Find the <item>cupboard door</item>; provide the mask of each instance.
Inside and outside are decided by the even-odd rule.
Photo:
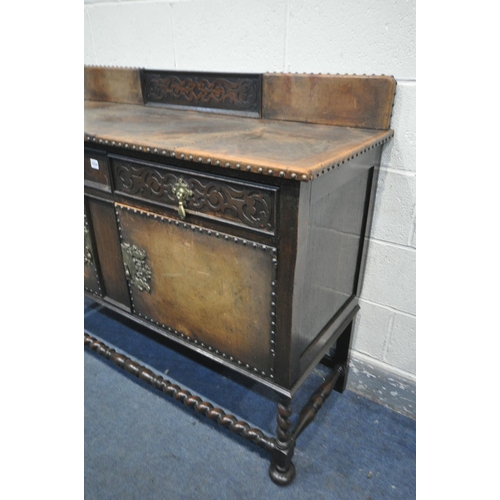
[[[86,290],[101,297],[103,296],[96,260],[97,255],[95,249],[94,242],[88,217],[85,208],[84,217],[84,286]]]
[[[122,254],[134,313],[201,348],[262,376],[273,378],[275,307],[275,280],[277,257],[275,248],[210,230],[126,205],[115,204],[120,233]]]

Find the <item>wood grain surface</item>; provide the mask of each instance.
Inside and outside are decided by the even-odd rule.
[[[224,168],[238,169],[267,176],[276,176],[307,181],[381,144],[393,136],[393,131],[343,127],[210,114],[190,111],[92,101],[85,101],[85,113],[84,140],[89,143],[102,143],[142,151],[149,151],[186,160],[214,165]]]

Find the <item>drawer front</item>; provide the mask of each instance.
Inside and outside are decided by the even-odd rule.
[[[120,231],[122,252],[132,303],[133,313],[211,353],[263,377],[274,378],[275,277],[277,264],[276,249],[271,247],[212,231],[174,219],[116,203],[116,213]]]
[[[95,247],[93,241],[93,237],[87,216],[88,215],[84,214],[84,284],[85,290],[101,297],[103,296],[101,284],[97,268]]]
[[[85,149],[84,154],[84,177],[85,185],[91,187],[109,192],[111,192],[111,187],[106,154],[101,152],[88,149]]]
[[[277,188],[268,186],[231,180],[221,177],[195,173],[187,170],[119,157],[109,156],[115,191],[126,196],[167,205],[177,209],[180,204],[175,191],[182,183],[190,193],[184,203],[186,214],[193,213],[201,216],[213,218],[259,231],[274,234],[276,223]]]

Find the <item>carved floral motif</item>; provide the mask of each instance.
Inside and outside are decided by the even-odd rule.
[[[238,78],[231,80],[224,78],[193,77],[181,78],[171,75],[162,75],[154,74],[148,76],[146,80],[146,100],[150,102],[191,105],[214,105],[218,107],[230,107],[245,110],[257,108],[257,97],[256,82],[250,79]]]

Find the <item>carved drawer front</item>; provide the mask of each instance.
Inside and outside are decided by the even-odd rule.
[[[130,197],[171,206],[177,210],[181,219],[188,221],[190,212],[205,217],[214,218],[255,230],[273,234],[276,226],[275,218],[276,214],[277,188],[269,186],[231,180],[222,177],[193,173],[187,170],[119,157],[110,156],[111,168],[116,192]]]
[[[263,377],[273,378],[275,303],[275,278],[277,263],[276,249],[271,247],[212,231],[174,219],[116,203],[116,214],[120,230],[122,252],[134,313],[202,349]]]
[[[90,230],[90,226],[86,214],[84,214],[84,286],[86,290],[99,296],[103,296],[102,290],[96,263],[96,254],[92,236]]]
[[[111,193],[111,187],[106,154],[99,151],[89,149],[85,149],[84,154],[84,184],[90,187],[106,191]]]

